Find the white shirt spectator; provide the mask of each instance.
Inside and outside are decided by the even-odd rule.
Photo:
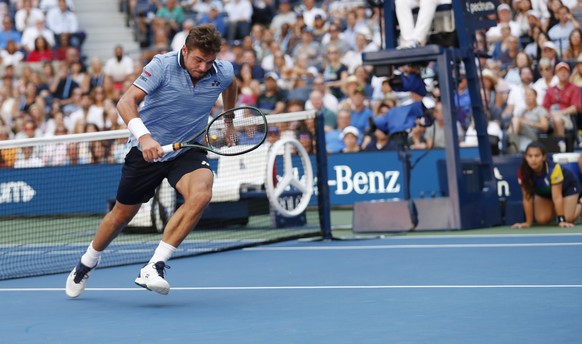
[[[43,20],[44,22],[45,17],[43,12],[38,8],[31,7],[27,13],[27,8],[23,8],[17,11],[15,15],[15,28],[20,32],[24,32],[26,28],[34,27],[36,22],[39,20]]]
[[[544,98],[548,88],[551,86],[556,86],[559,82],[559,81],[558,77],[554,75],[552,79],[551,80],[549,86],[546,82],[545,78],[542,77],[533,83],[532,88],[536,89],[537,95],[537,104],[542,106]]]
[[[15,66],[19,64],[24,58],[24,54],[20,51],[16,51],[12,54],[11,54],[6,50],[1,50],[0,53],[0,57],[2,61],[2,65],[5,66],[11,65]]]
[[[68,10],[63,11],[58,7],[52,9],[47,13],[46,20],[47,27],[52,31],[57,34],[68,33],[75,33],[79,31],[78,20],[76,14]]]
[[[37,22],[35,26],[27,28],[22,34],[21,43],[23,47],[30,51],[34,50],[34,43],[36,38],[42,35],[47,41],[51,47],[55,47],[55,37],[53,32],[45,27],[44,26],[44,20],[42,20]]]
[[[73,128],[79,119],[85,119],[86,123],[90,123],[95,124],[102,131],[105,127],[105,122],[103,116],[103,108],[94,106],[90,106],[86,115],[83,109],[81,108],[71,113],[70,117],[70,124]]]
[[[521,116],[523,112],[527,109],[527,105],[525,101],[525,88],[523,84],[521,84],[512,86],[510,91],[508,97],[507,103],[514,106],[513,111],[513,116]]]
[[[110,58],[106,63],[104,67],[104,73],[112,78],[114,82],[118,83],[124,81],[127,76],[133,72],[133,60],[128,56],[124,55],[121,59],[121,61],[114,57]]]
[[[246,0],[233,0],[225,5],[225,11],[228,15],[228,20],[231,22],[236,22],[241,21],[246,22],[250,22],[252,17],[253,11],[252,5],[250,1]]]
[[[56,8],[58,8],[58,1],[60,0],[40,0],[39,6],[38,6],[44,13],[48,13],[51,9]],[[66,0],[67,7],[72,11],[76,10],[75,9],[74,5],[73,0]]]

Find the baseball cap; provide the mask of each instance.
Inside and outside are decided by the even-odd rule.
[[[557,51],[557,49],[554,43],[550,41],[545,41],[547,42],[544,42],[542,47],[545,48],[549,48],[555,50],[553,51]]]
[[[342,132],[341,131],[340,138],[344,139],[345,135],[350,134],[354,135],[355,137],[359,137],[359,131],[356,127],[352,126],[347,126]]]
[[[355,94],[359,93],[360,94],[365,95],[365,91],[364,87],[360,86],[359,86],[355,88],[354,93]]]
[[[274,72],[270,72],[265,75],[265,81],[267,78],[271,78],[276,81],[280,80],[279,79],[279,76],[275,73]]]
[[[498,11],[506,10],[511,11],[511,7],[507,4],[504,3],[502,4],[497,7],[497,11],[500,12]]]
[[[280,132],[278,128],[279,127],[273,126],[269,128],[268,131],[269,134],[277,134],[277,136]]]
[[[564,62],[559,62],[555,67],[555,72],[563,68],[567,69],[568,73],[571,69],[568,63]]]

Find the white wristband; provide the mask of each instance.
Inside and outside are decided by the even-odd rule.
[[[146,134],[150,134],[149,130],[146,127],[141,119],[142,118],[134,118],[129,121],[128,126],[129,131],[138,139],[142,136]]]

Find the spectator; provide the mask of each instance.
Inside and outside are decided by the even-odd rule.
[[[40,9],[33,6],[33,0],[22,0],[22,8],[15,12],[15,25],[16,29],[20,32],[24,32],[28,28],[34,28],[40,20],[44,22],[45,17],[43,13]]]
[[[54,8],[58,8],[58,1],[60,0],[40,0],[38,6],[45,14],[49,12],[50,10]],[[72,11],[76,10],[75,9],[74,5],[73,0],[66,0],[66,4],[68,8]]]
[[[13,28],[12,20],[9,16],[5,16],[2,20],[2,28],[0,31],[0,49],[6,49],[7,47],[8,41],[12,40],[15,44],[17,48],[20,48],[21,42],[21,33]]]
[[[518,136],[519,151],[524,152],[529,144],[533,141],[538,141],[540,133],[546,133],[549,128],[546,109],[537,103],[537,93],[534,88],[528,87],[525,91],[525,95],[526,109],[518,116],[512,117],[512,133]]]
[[[547,90],[550,86],[554,86],[558,84],[558,78],[554,74],[554,69],[549,60],[545,58],[541,58],[539,62],[539,71],[541,75],[539,79],[535,81],[532,87],[536,90],[537,94],[537,104],[542,105]]]
[[[568,41],[568,49],[564,52],[563,59],[574,59],[578,57],[582,52],[582,32],[579,28],[572,31],[569,36]]]
[[[550,41],[548,41],[544,43],[543,42],[541,56],[542,58],[546,58],[551,62],[553,66],[557,65],[560,61],[558,53],[558,49],[556,48],[555,44]]]
[[[323,92],[314,89],[310,94],[309,98],[310,104],[312,108],[311,109],[315,110],[318,114],[324,116],[324,130],[327,132],[336,128],[337,126],[337,117],[336,113],[335,113],[324,106],[323,97]]]
[[[426,42],[429,31],[437,6],[445,3],[450,4],[451,0],[395,0],[395,10],[400,28],[400,40],[399,47],[404,48],[410,48],[425,44]],[[418,16],[416,22],[413,19],[412,10],[417,7],[419,7]]]
[[[276,36],[280,36],[281,34],[283,24],[287,24],[290,26],[294,25],[296,21],[296,15],[292,10],[291,12],[291,7],[290,0],[279,0],[279,11],[275,15],[272,20],[270,24],[270,29],[274,34]]]
[[[298,140],[308,154],[312,154],[315,153],[315,146],[313,140],[313,135],[308,131],[303,131],[305,132],[300,132],[298,135]]]
[[[151,42],[148,36],[148,32],[151,25],[151,22],[154,17],[157,10],[157,0],[135,0],[131,9],[132,17],[135,23],[135,27],[137,39],[141,47],[148,47]]]
[[[582,53],[581,53],[576,60],[574,70],[570,78],[570,81],[575,85],[581,89],[582,89]]]
[[[329,28],[329,24],[326,20],[326,19],[325,15],[320,14],[316,14],[314,18],[314,23],[312,28],[313,30],[314,40],[319,43],[323,42],[322,41],[323,36],[328,32]]]
[[[80,86],[73,78],[70,68],[67,64],[63,63],[59,67],[59,71],[57,75],[54,79],[50,87],[50,91],[53,97],[62,101],[62,104],[66,104],[69,103],[74,89],[80,87]]]
[[[24,58],[24,54],[21,51],[17,50],[17,45],[14,40],[9,40],[6,45],[5,49],[0,50],[0,55],[3,67],[5,67],[10,65],[15,66],[19,65]]]
[[[14,168],[35,168],[44,167],[44,162],[38,156],[35,152],[35,147],[21,147],[20,152],[17,159],[14,164]]]
[[[95,57],[90,60],[90,68],[86,79],[85,77],[84,82],[81,86],[83,92],[91,92],[95,87],[99,86],[103,86],[105,75],[103,71],[103,64],[100,58]]]
[[[351,49],[349,44],[343,39],[343,35],[341,32],[341,26],[337,24],[332,22],[329,26],[329,30],[323,37],[321,41],[322,46],[320,50],[322,54],[329,51],[329,47],[334,47],[339,50],[340,54],[338,55],[342,56]]]
[[[497,11],[498,25],[490,28],[487,32],[486,37],[489,42],[496,42],[500,40],[502,36],[501,33],[502,28],[505,24],[509,26],[511,35],[518,37],[520,36],[520,25],[516,22],[512,20],[512,12],[511,8],[508,4],[502,3],[497,7]]]
[[[249,35],[250,31],[251,21],[253,13],[253,8],[251,2],[248,0],[232,0],[227,3],[224,9],[228,16],[228,25],[227,38],[230,43],[237,39],[241,39]]]
[[[387,132],[377,128],[373,131],[373,137],[371,141],[365,146],[364,151],[383,151],[388,150],[389,136]]]
[[[111,78],[114,83],[115,89],[120,90],[122,86],[123,81],[133,72],[133,60],[128,56],[124,54],[123,48],[121,45],[117,45],[114,49],[114,56],[107,60],[104,69],[104,73]]]
[[[253,78],[251,65],[243,63],[240,68],[239,74],[236,75],[238,84],[238,89],[240,93],[238,101],[240,105],[257,106],[257,99],[260,94],[260,85],[258,81]]]
[[[342,61],[348,68],[349,73],[353,74],[355,70],[358,66],[362,65],[362,53],[369,52],[377,51],[378,47],[372,41],[372,34],[368,28],[363,28],[356,34],[355,41],[355,50],[350,50],[343,56]]]
[[[85,33],[79,30],[77,15],[71,11],[67,4],[66,0],[58,0],[58,7],[49,10],[46,17],[46,24],[49,30],[51,30],[55,35],[55,39],[58,43],[63,39],[70,43],[70,45],[78,48],[82,46],[85,38]]]
[[[111,154],[110,148],[111,146],[109,142],[105,141],[91,141],[89,149],[90,155],[89,164],[111,164],[115,162]]]
[[[303,0],[303,5],[301,9],[301,13],[303,14],[303,18],[305,23],[308,27],[313,28],[316,16],[319,15],[324,16],[326,15],[324,10],[316,6],[315,0]]]
[[[13,167],[17,157],[18,153],[18,148],[6,148],[4,149],[0,149],[0,168]],[[11,132],[7,126],[1,124],[0,129],[0,141],[3,141],[11,139]]]
[[[359,129],[353,126],[349,126],[342,130],[340,137],[343,141],[345,147],[339,152],[344,153],[349,153],[360,152],[361,149],[358,142],[361,140]]]
[[[53,61],[53,52],[50,46],[47,41],[43,36],[40,36],[35,39],[35,46],[33,50],[29,52],[27,58],[27,62],[34,62]]]
[[[325,81],[330,89],[331,93],[338,99],[343,98],[341,90],[341,86],[342,82],[348,75],[348,67],[341,62],[342,55],[340,50],[336,47],[332,45],[328,47],[327,54],[325,55],[326,61],[324,64],[322,73]]]
[[[336,113],[338,112],[338,100],[330,91],[321,75],[317,75],[314,79],[312,84],[313,88],[313,91],[319,91],[323,96],[323,106],[331,111],[331,112]],[[310,100],[308,99],[305,104],[305,108],[310,111],[314,107]]]
[[[282,70],[281,66],[285,67],[292,68],[294,64],[293,58],[289,55],[284,53],[281,49],[279,42],[273,40],[269,45],[269,53],[262,59],[261,63],[261,67],[267,72],[275,72],[281,75]],[[277,59],[283,59],[283,61],[274,61]]]
[[[508,97],[506,109],[503,112],[503,118],[509,118],[519,116],[527,107],[525,101],[525,90],[532,85],[533,77],[533,73],[530,67],[522,67],[520,70],[520,77],[521,83],[512,87]]]
[[[532,226],[534,221],[538,224],[549,224],[554,218],[560,227],[574,227],[573,223],[579,216],[582,209],[582,204],[578,203],[580,188],[577,177],[569,170],[549,161],[545,147],[534,140],[526,149],[518,173],[518,182],[521,186],[525,218],[525,222],[513,224],[512,228],[527,228]]]
[[[219,13],[219,7],[216,3],[212,3],[209,8],[209,12],[201,17],[196,23],[196,25],[199,25],[208,23],[213,24],[220,33],[222,37],[226,37],[227,33],[225,20],[223,16]]]
[[[55,40],[54,33],[45,27],[44,19],[38,19],[35,25],[26,29],[22,34],[21,42],[23,47],[28,51],[32,51],[34,48],[35,41],[38,36],[43,36],[51,47],[55,45]]]
[[[357,87],[354,91],[350,98],[352,103],[351,122],[351,126],[357,128],[359,133],[365,133],[369,128],[369,120],[374,117],[371,109],[365,105],[365,91],[363,87]],[[360,134],[358,137],[361,140],[357,143],[360,144],[362,138]]]
[[[221,51],[217,54],[217,59],[224,60],[228,61],[234,64],[236,59],[235,55],[231,50],[229,46],[228,41],[224,38],[222,38],[221,43]],[[240,46],[238,48],[240,51]]]
[[[174,36],[181,28],[184,21],[184,12],[180,4],[175,0],[166,0],[164,6],[158,9],[155,20],[161,21],[163,26],[165,30],[166,36],[171,41]]]
[[[271,114],[283,113],[285,109],[287,98],[284,92],[278,87],[277,82],[279,81],[279,77],[275,73],[271,72],[266,74],[264,85],[265,83],[265,89],[259,96],[257,100],[257,106],[258,108],[266,110]]]
[[[446,148],[445,135],[444,122],[442,110],[442,104],[439,102],[437,102],[432,112],[434,119],[434,121],[432,125],[426,128],[425,136],[426,142],[426,146],[428,149],[433,148]],[[456,124],[459,141],[465,140],[462,138],[464,133],[462,128],[459,122],[457,120]]]
[[[305,26],[301,34],[301,39],[297,45],[293,49],[291,55],[294,59],[298,59],[300,55],[301,56],[306,56],[311,62],[311,66],[321,62],[319,54],[319,43],[314,40],[313,29]]]
[[[191,19],[187,19],[185,20],[184,21],[184,25],[182,25],[182,31],[176,33],[172,39],[171,48],[172,46],[172,51],[176,51],[180,50],[184,46],[184,42],[186,42],[186,36],[187,38],[190,31],[194,26],[194,21]]]
[[[518,85],[521,83],[519,70],[523,67],[528,67],[532,68],[532,73],[534,72],[533,67],[533,63],[530,57],[523,51],[519,51],[515,57],[514,63],[508,67],[505,78],[504,78],[507,83],[511,86]]]
[[[84,158],[80,156],[80,152],[79,143],[74,142],[72,143],[68,143],[66,147],[66,157],[64,162],[62,163],[65,165],[80,165],[89,163],[84,159]]]
[[[60,166],[64,165],[67,161],[67,143],[61,142],[56,142],[44,146],[42,154],[42,159],[45,166]],[[54,135],[59,136],[68,134],[68,131],[64,124],[60,124],[55,128]]]
[[[337,115],[337,128],[326,132],[325,136],[326,144],[326,148],[328,153],[337,153],[341,151],[345,147],[341,135],[344,129],[346,129],[350,125],[351,121],[351,112],[348,110],[340,110]]]
[[[547,31],[549,37],[559,49],[559,55],[562,56],[567,51],[569,42],[568,41],[569,36],[572,31],[580,28],[580,24],[574,19],[570,12],[569,8],[565,6],[561,6],[558,10],[558,14],[559,22]]]
[[[544,98],[543,106],[549,113],[551,117],[554,129],[554,135],[560,139],[559,143],[561,151],[565,151],[565,141],[564,143],[565,130],[569,130],[573,128],[573,116],[577,115],[582,109],[582,95],[580,89],[569,81],[570,75],[570,66],[564,62],[560,62],[555,67],[555,72],[559,80],[558,85],[549,87]]]
[[[95,125],[98,129],[105,128],[105,122],[103,116],[103,108],[93,107],[93,102],[89,93],[84,93],[81,97],[81,107],[70,115],[70,122],[74,127],[79,120],[83,120],[87,124],[91,124]]]

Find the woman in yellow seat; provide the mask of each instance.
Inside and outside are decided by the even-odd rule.
[[[527,146],[518,173],[518,181],[521,187],[525,217],[525,222],[513,224],[512,228],[526,228],[532,226],[534,219],[537,224],[549,224],[555,217],[557,224],[561,227],[574,227],[573,223],[579,216],[582,210],[582,205],[579,201],[581,191],[578,180],[575,174],[566,168],[562,168],[561,164],[555,164],[547,160],[547,153],[545,148],[541,143],[534,141]]]

